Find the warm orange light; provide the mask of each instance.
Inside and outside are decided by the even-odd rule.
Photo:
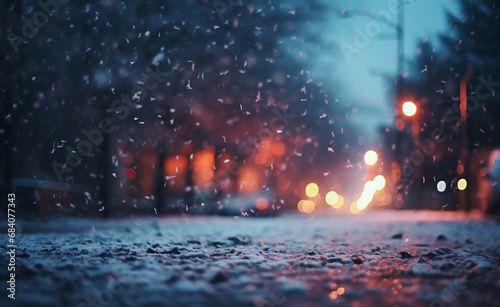
[[[343,197],[339,195],[338,197],[338,201],[333,205],[331,206],[335,209],[338,209],[342,207],[344,203],[344,199]]]
[[[273,155],[280,156],[284,154],[286,149],[284,144],[279,142],[274,144],[273,144],[271,148],[271,151]]]
[[[464,166],[461,164],[460,163],[457,167],[457,174],[463,174],[464,170]]]
[[[309,213],[313,212],[316,206],[316,205],[313,201],[309,200],[305,200],[300,202],[299,203],[299,207],[300,205],[299,211],[303,212],[304,213]],[[303,210],[300,210],[301,209]]]
[[[268,208],[269,204],[268,200],[266,198],[260,197],[262,198],[258,198],[256,202],[256,208],[260,210],[264,210]]]
[[[210,183],[213,177],[214,173],[215,160],[214,156],[215,150],[212,146],[207,146],[205,149],[195,154],[192,165],[193,165],[193,169],[195,182],[198,186],[204,186],[209,183]]]
[[[303,199],[299,201],[297,205],[297,207],[300,212],[304,212],[303,209],[303,205],[306,200],[303,200]]]
[[[272,146],[272,141],[269,139],[264,139],[259,143],[258,148],[260,152],[264,152],[266,153],[270,151]]]
[[[340,286],[337,290],[338,295],[343,295],[345,292],[345,288],[341,287]]]
[[[165,173],[169,176],[176,176],[179,172],[180,174],[181,172],[180,177],[182,177],[187,165],[187,158],[184,156],[177,156],[175,157],[171,157],[167,159],[164,165],[164,169]]]
[[[163,168],[164,174],[167,176],[172,177],[172,180],[168,182],[170,188],[174,190],[178,190],[184,187],[186,182],[186,173],[188,161],[186,157],[182,155],[172,156],[167,158],[164,163]]]
[[[255,161],[258,165],[262,165],[266,163],[268,156],[267,154],[263,153],[258,153],[255,157]]]
[[[257,171],[254,167],[250,166],[244,166],[239,176],[239,188],[241,192],[252,192],[256,191],[259,187],[259,175]]]
[[[370,166],[375,164],[377,162],[378,158],[378,156],[376,152],[372,150],[370,150],[365,153],[364,158],[365,163]]]
[[[354,203],[351,203],[350,208],[351,213],[356,214],[360,212],[360,211],[357,207],[357,206],[356,202],[352,202]]]
[[[203,151],[211,153],[212,155],[216,155],[215,154],[216,151],[214,146],[210,145],[208,145],[208,147],[207,145]]]
[[[410,117],[416,114],[417,110],[416,104],[410,101],[408,101],[404,103],[402,107],[403,114],[409,117]]]
[[[329,298],[332,300],[334,300],[338,298],[338,294],[337,291],[333,291],[329,294]]]
[[[310,197],[314,197],[318,194],[319,190],[319,188],[317,184],[315,183],[309,183],[306,187],[305,191],[307,196]]]

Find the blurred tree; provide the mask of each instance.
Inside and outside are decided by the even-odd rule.
[[[500,146],[500,99],[496,92],[500,84],[500,46],[495,39],[500,33],[500,9],[495,1],[483,0],[479,1],[464,0],[460,1],[461,16],[446,13],[451,27],[449,32],[440,36],[441,45],[437,48],[426,40],[420,44],[419,55],[411,67],[416,68],[407,81],[405,97],[413,97],[419,107],[418,120],[421,125],[421,141],[426,141],[428,148],[421,151],[426,155],[422,168],[430,189],[434,188],[436,180],[445,179],[455,190],[457,177],[461,173],[459,164],[467,164],[460,150],[460,82],[466,73],[470,71],[472,78],[467,87],[468,100],[467,125],[467,147],[469,155],[473,156],[484,147]],[[474,185],[474,177],[471,177],[469,184]]]
[[[102,0],[98,2],[75,1],[45,10],[36,0],[2,5],[2,15],[11,16],[2,22],[2,34],[8,44],[3,45],[2,72],[2,89],[5,100],[15,110],[3,109],[4,114],[12,112],[12,130],[14,156],[10,159],[15,167],[13,176],[64,181],[92,187],[89,193],[93,199],[107,198],[105,185],[124,182],[117,170],[122,157],[118,155],[118,147],[138,151],[156,149],[162,162],[165,154],[175,154],[188,147],[192,153],[212,143],[220,152],[227,151],[240,163],[247,163],[251,157],[237,148],[255,148],[265,137],[285,144],[286,150],[278,165],[274,166],[272,174],[290,183],[306,170],[318,174],[340,163],[344,166],[350,153],[349,143],[355,138],[356,129],[349,129],[343,112],[338,112],[338,106],[324,85],[311,79],[306,65],[290,57],[290,51],[300,52],[305,42],[314,44],[315,31],[302,31],[312,22],[321,22],[331,5],[322,1],[283,3],[279,1],[262,0],[232,5],[223,12],[207,0],[190,0],[182,2],[151,0],[139,2],[133,1]],[[89,140],[88,132],[98,128],[103,118],[110,118],[115,126],[112,133],[102,133],[102,138],[80,162],[68,166],[68,156],[75,152],[83,140]],[[32,37],[19,43],[11,34],[23,35],[24,15],[30,22],[38,11],[48,14],[48,20]],[[146,80],[157,83],[145,92],[144,87]]]

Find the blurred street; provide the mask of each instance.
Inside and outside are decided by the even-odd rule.
[[[149,1],[117,0],[83,1],[1,1],[0,31],[4,44],[0,44],[0,198],[7,199],[0,214],[3,239],[0,248],[0,306],[94,307],[111,306],[235,306],[264,307],[289,306],[500,306],[500,34],[500,2],[489,0],[385,1],[263,0],[237,1],[221,0]]]
[[[480,213],[416,211],[372,211],[364,214],[323,217],[288,215],[275,218],[244,218],[203,216],[143,217],[111,220],[64,218],[47,221],[19,221],[17,231],[18,247],[16,276],[17,284],[15,306],[324,306],[328,305],[347,306],[500,306],[500,246],[498,242],[500,222]],[[2,250],[0,258],[5,264],[9,255]],[[6,270],[1,270],[2,280],[7,280]],[[0,305],[5,306],[6,295],[2,295]]]

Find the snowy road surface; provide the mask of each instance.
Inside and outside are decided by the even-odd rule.
[[[284,216],[276,218],[181,217],[148,217],[108,220],[59,219],[48,222],[18,221],[17,237],[19,248],[16,255],[16,302],[7,298],[6,288],[8,255],[5,250],[1,254],[3,288],[0,306],[330,306],[500,306],[500,222],[477,214],[466,215],[459,212],[411,212],[379,211],[357,216],[350,215],[331,217]]]

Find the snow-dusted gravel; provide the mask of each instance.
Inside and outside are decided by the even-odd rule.
[[[6,298],[7,254],[3,250],[0,257],[3,268],[1,274],[4,285],[1,290],[0,306],[328,306],[500,306],[500,222],[478,215],[456,212],[412,212],[378,211],[356,216],[350,215],[327,217],[284,216],[275,218],[235,218],[188,216],[135,218],[108,220],[57,219],[47,222],[19,221],[17,232],[18,243],[15,302]]]

